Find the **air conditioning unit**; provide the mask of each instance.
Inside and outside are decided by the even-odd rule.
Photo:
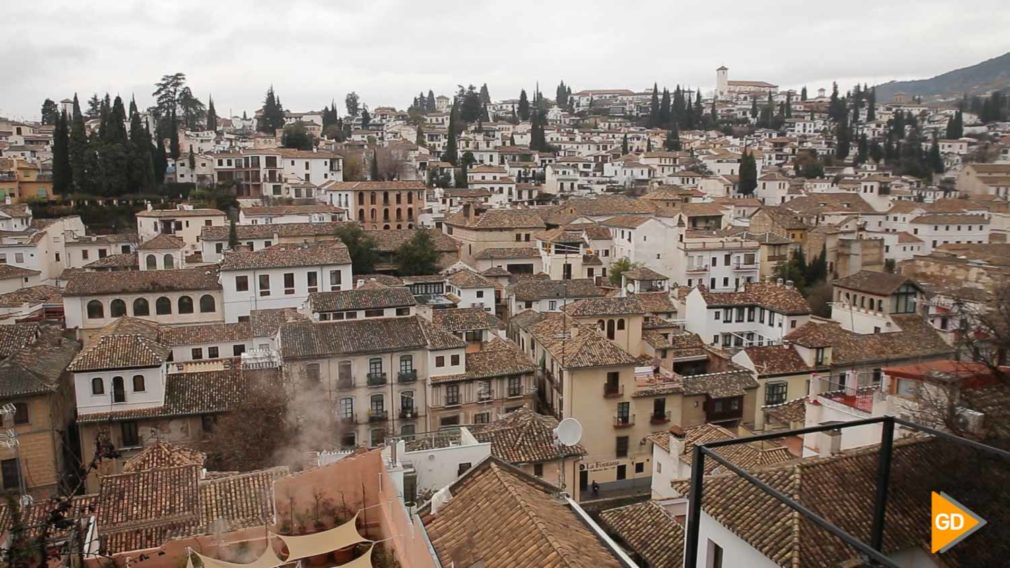
[[[982,431],[984,419],[984,414],[974,410],[958,406],[955,410],[957,423],[959,427],[968,432],[979,435]]]

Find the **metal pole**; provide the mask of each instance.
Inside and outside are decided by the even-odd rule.
[[[687,532],[686,539],[686,547],[684,557],[684,568],[692,568],[697,567],[698,555],[698,545],[701,514],[701,509],[704,475],[704,461],[705,455],[701,445],[695,445],[693,452],[691,484],[689,499]]]
[[[797,512],[815,524],[865,555],[870,559],[887,567],[900,568],[896,563],[881,553],[835,525],[812,510],[760,480],[755,476],[704,446],[696,446],[695,450],[706,453],[716,461],[763,492]],[[688,546],[691,546],[691,539],[692,535],[689,529],[688,536]],[[697,537],[695,533],[693,546],[697,547]],[[691,485],[695,483],[694,478]]]
[[[883,551],[886,507],[887,503],[894,433],[894,420],[890,417],[885,417],[882,430],[881,445],[878,455],[878,467],[872,529],[871,530],[871,546],[878,551]]]

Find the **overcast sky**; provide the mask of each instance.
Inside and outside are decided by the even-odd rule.
[[[151,103],[152,84],[165,73],[184,72],[194,93],[205,102],[212,93],[219,116],[258,108],[270,83],[286,108],[299,111],[317,109],[335,98],[342,109],[345,93],[354,90],[368,106],[392,105],[404,109],[419,90],[450,94],[457,84],[488,84],[493,99],[517,97],[521,87],[531,91],[537,81],[549,98],[562,78],[574,91],[591,88],[645,88],[655,82],[672,88],[678,83],[712,90],[718,65],[728,65],[731,79],[765,80],[786,87],[828,87],[834,79],[845,89],[853,83],[927,77],[1009,52],[1010,11],[1005,0],[948,0],[817,2],[785,0],[757,1],[581,1],[329,0],[238,1],[0,0],[0,21],[7,22],[7,36],[0,53],[0,116],[37,120],[42,100],[80,95],[82,102],[95,92],[135,96],[143,108]]]

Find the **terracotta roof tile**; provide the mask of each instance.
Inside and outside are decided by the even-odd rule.
[[[525,407],[523,407],[506,414],[493,422],[482,425],[474,425],[467,428],[480,442],[490,442],[492,455],[512,464],[540,463],[569,457],[586,455],[586,449],[580,444],[569,446],[559,446],[555,442],[553,433],[559,422],[552,416],[539,414]]]
[[[351,260],[347,248],[342,242],[336,241],[310,243],[291,243],[279,244],[255,251],[237,251],[225,253],[221,263],[221,271],[251,270],[249,269],[301,267],[351,264]]]
[[[415,306],[416,302],[413,295],[408,288],[401,286],[396,287],[358,288],[354,290],[350,290],[310,293],[309,298],[309,304],[313,312],[324,312],[378,309]]]
[[[76,272],[71,275],[64,291],[64,296],[91,296],[122,293],[147,293],[181,291],[220,290],[221,286],[218,281],[218,271],[216,267],[199,267],[199,268],[146,271]]]
[[[673,516],[666,512],[662,506],[653,501],[646,502],[600,511],[601,524],[620,539],[627,547],[644,560],[650,568],[681,568],[683,564],[684,529]]]

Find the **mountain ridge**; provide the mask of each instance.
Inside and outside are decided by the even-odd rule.
[[[942,98],[959,97],[966,93],[970,95],[984,94],[996,90],[1000,90],[1010,87],[1010,52],[973,65],[953,70],[925,79],[886,82],[875,87],[877,100],[884,102],[890,101],[896,93],[927,98]]]

